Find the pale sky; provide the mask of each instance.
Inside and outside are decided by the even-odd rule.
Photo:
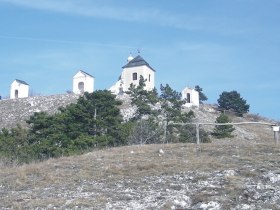
[[[95,89],[107,89],[116,82],[130,53],[135,56],[140,48],[140,54],[156,71],[156,87],[167,83],[177,91],[181,91],[187,86],[193,87],[197,85],[203,88],[204,92],[209,98],[208,103],[217,103],[220,94],[224,91],[237,90],[250,106],[250,112],[274,119],[280,120],[279,98],[280,86],[279,72],[280,62],[280,0],[143,0],[139,1],[127,0],[0,0],[0,93],[3,97],[8,96],[10,84],[17,78],[28,82],[34,94],[47,95],[64,93],[68,90],[72,90],[72,78],[77,71],[81,69],[95,76]]]

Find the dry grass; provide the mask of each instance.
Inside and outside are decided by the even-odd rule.
[[[278,155],[280,151],[280,147],[272,142],[268,143],[241,143],[233,140],[229,143],[230,140],[216,140],[214,143],[201,145],[201,153],[197,152],[197,146],[194,144],[176,144],[156,145],[128,146],[97,151],[79,156],[67,157],[56,159],[51,159],[44,162],[31,164],[20,166],[3,166],[0,175],[0,185],[3,184],[11,186],[31,185],[46,184],[63,181],[70,181],[95,177],[95,179],[102,179],[105,177],[112,178],[127,177],[141,177],[143,174],[148,175],[157,175],[163,173],[170,173],[186,171],[204,170],[223,170],[236,167],[250,165],[263,165],[267,162],[267,166],[275,164],[279,159]],[[163,148],[164,155],[158,151]]]

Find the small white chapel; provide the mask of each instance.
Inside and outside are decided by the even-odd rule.
[[[85,92],[92,93],[94,90],[94,77],[88,73],[85,72],[81,70],[80,70],[74,75],[73,80],[73,93],[78,94],[83,94]]]
[[[22,80],[16,79],[12,82],[10,89],[10,99],[14,99],[21,98],[29,97],[29,84]]]
[[[182,96],[182,99],[185,99],[186,101],[186,103],[182,106],[187,107],[193,107],[191,106],[199,107],[199,92],[192,88],[188,87],[187,87],[181,92]]]

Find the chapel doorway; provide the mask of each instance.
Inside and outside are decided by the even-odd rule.
[[[15,90],[15,98],[18,98],[18,90]]]
[[[84,93],[84,82],[79,82],[78,84],[78,88],[80,92],[80,93]]]

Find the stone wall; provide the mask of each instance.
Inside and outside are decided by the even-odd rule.
[[[71,94],[60,94],[58,95],[44,96],[40,96],[24,98],[12,99],[0,100],[0,129],[4,128],[10,128],[14,127],[19,124],[26,126],[25,120],[26,120],[36,112],[40,112],[43,111],[53,115],[57,111],[59,107],[64,107],[68,105],[77,101],[79,95]]]

